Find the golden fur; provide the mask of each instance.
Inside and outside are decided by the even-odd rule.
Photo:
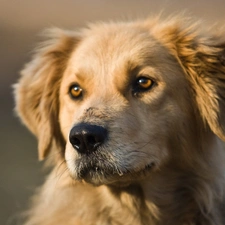
[[[19,82],[15,86],[16,109],[23,122],[38,138],[39,159],[47,158],[53,168],[45,183],[34,197],[32,206],[28,213],[27,225],[179,225],[220,225],[225,224],[224,204],[225,154],[223,143],[225,136],[225,33],[216,28],[209,30],[203,30],[202,25],[182,17],[175,17],[165,20],[157,18],[130,22],[104,23],[93,24],[79,31],[68,31],[53,29],[47,32],[48,40],[40,45],[31,62],[26,65]],[[72,128],[81,123],[90,124],[102,127],[108,132],[108,138],[97,150],[87,155],[78,153],[69,141],[69,135]],[[150,79],[155,85],[147,90],[135,89],[140,77]],[[81,98],[72,99],[69,93],[69,87],[76,82],[83,90]]]

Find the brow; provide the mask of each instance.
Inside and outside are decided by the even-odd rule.
[[[125,93],[129,90],[131,85],[135,82],[137,75],[141,69],[142,67],[142,66],[137,64],[137,63],[129,61],[125,64],[124,72],[124,76],[125,76],[123,80],[123,82],[122,84],[117,86],[120,90],[121,92]]]

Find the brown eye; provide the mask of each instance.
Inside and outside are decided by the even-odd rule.
[[[139,77],[141,78],[138,78],[137,82],[137,86],[138,86],[140,90],[146,90],[150,88],[153,84],[153,81],[151,79],[143,77]]]
[[[75,84],[71,86],[69,90],[69,95],[70,93],[71,98],[76,99],[82,96],[82,89],[79,85]]]
[[[145,92],[149,90],[153,87],[155,83],[152,79],[145,77],[141,77],[137,78],[137,79],[133,85],[132,92],[132,94],[136,97],[138,97],[140,94]]]

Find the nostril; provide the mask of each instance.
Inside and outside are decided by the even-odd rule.
[[[81,141],[77,138],[75,137],[70,137],[70,143],[75,147],[73,148],[79,149],[81,145]]]
[[[95,137],[91,135],[88,135],[86,139],[87,139],[87,142],[91,145],[93,145],[97,143],[97,141]]]

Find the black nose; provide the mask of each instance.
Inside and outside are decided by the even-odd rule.
[[[69,138],[70,142],[73,146],[79,153],[86,154],[90,153],[96,150],[99,146],[103,144],[107,137],[107,130],[101,126],[93,125],[86,123],[80,123],[72,128],[70,132]]]

